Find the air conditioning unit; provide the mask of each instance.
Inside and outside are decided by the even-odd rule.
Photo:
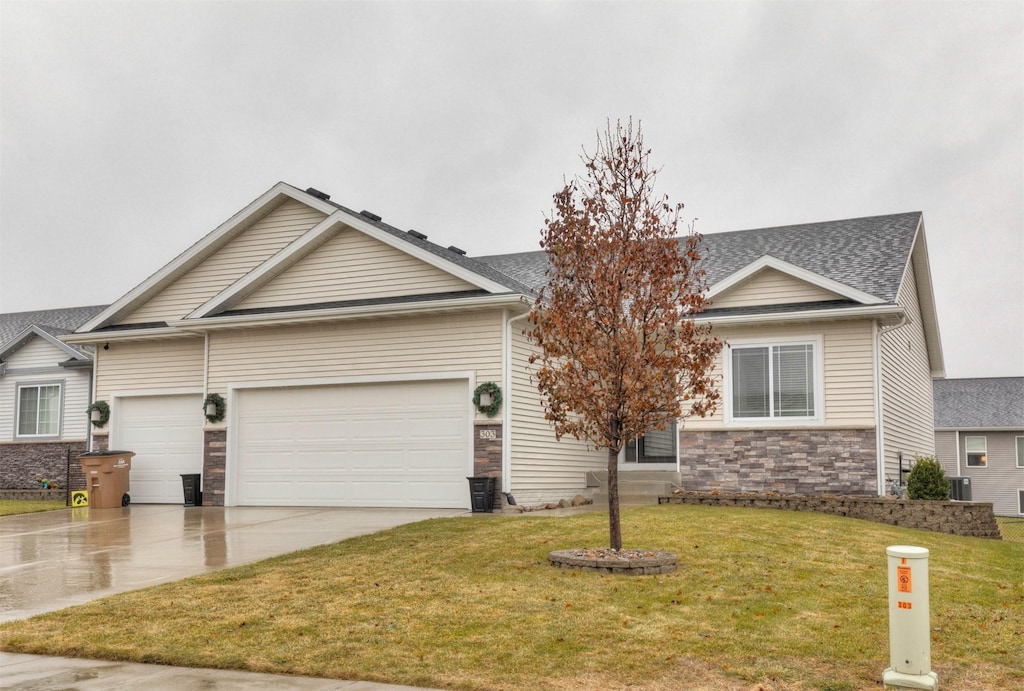
[[[972,501],[972,495],[970,477],[950,477],[949,480],[951,488],[951,499],[955,501],[963,501],[968,502]]]

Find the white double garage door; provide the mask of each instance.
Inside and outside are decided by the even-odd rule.
[[[469,387],[466,379],[313,386],[298,386],[237,389],[231,401],[234,411],[227,411],[231,425],[226,460],[226,500],[229,505],[468,508],[469,504],[468,477],[472,468]],[[130,478],[132,503],[182,503],[183,497],[181,474],[202,472],[203,442],[201,395],[163,395],[159,396],[127,396],[118,399],[115,445],[135,453]]]

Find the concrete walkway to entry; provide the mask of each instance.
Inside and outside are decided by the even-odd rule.
[[[466,511],[438,509],[236,508],[138,505],[114,509],[77,509],[10,516],[0,519],[0,622],[21,619],[119,593],[210,572],[435,517],[458,515]],[[0,688],[63,689],[122,689],[146,687],[165,689],[334,689],[360,691],[410,688],[366,682],[306,678],[227,671],[0,653]]]

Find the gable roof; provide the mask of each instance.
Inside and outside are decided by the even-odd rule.
[[[770,256],[781,271],[792,266],[821,278],[818,284],[837,292],[837,285],[846,287],[844,296],[874,297],[877,302],[894,303],[923,217],[919,211],[898,214],[710,234],[703,235],[704,265],[708,285],[712,288],[751,267],[756,268]],[[476,259],[538,290],[543,284],[547,263],[544,251],[480,257]]]
[[[293,199],[325,214],[324,219],[272,257],[199,306],[183,320],[192,322],[230,312],[235,302],[262,285],[312,251],[334,233],[340,224],[357,230],[468,281],[488,294],[532,294],[531,288],[485,264],[469,258],[456,248],[444,248],[428,241],[425,235],[411,231],[403,231],[383,222],[380,217],[368,212],[357,212],[329,200],[329,196],[312,188],[303,191],[281,181],[237,213],[127,294],[78,329],[79,334],[108,329],[217,251],[247,227],[287,199]],[[168,326],[162,323],[131,325],[136,328],[155,328]]]
[[[30,339],[37,336],[42,337],[64,350],[74,359],[91,359],[91,352],[78,346],[62,343],[56,339],[60,336],[71,333],[78,327],[104,310],[106,305],[54,309],[0,314],[0,360],[4,359]]]
[[[989,429],[1002,428],[1024,430],[1024,377],[938,379],[933,381],[934,411],[934,426],[938,429]]]

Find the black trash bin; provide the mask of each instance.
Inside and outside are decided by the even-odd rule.
[[[489,513],[493,512],[493,501],[495,485],[495,477],[468,477],[470,488],[472,512],[477,513]]]
[[[201,478],[201,474],[182,474],[181,476],[183,485],[184,501],[184,506],[202,506]]]

